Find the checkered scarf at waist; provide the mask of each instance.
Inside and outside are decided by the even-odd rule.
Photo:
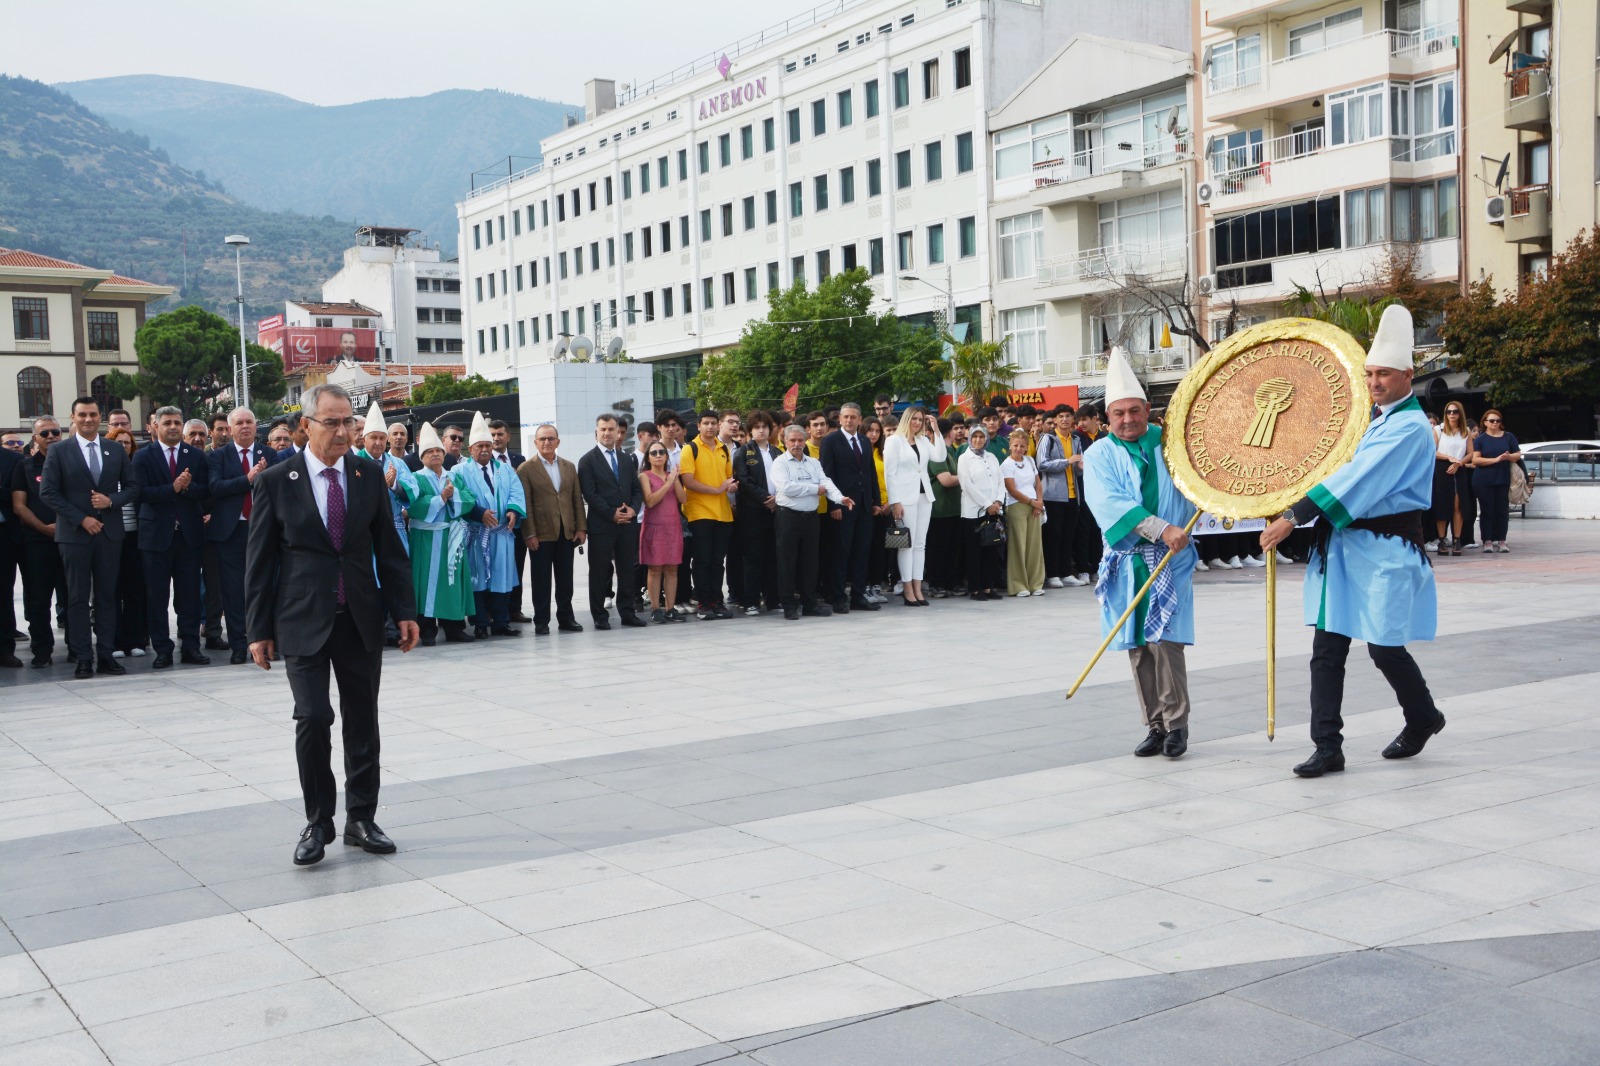
[[[1167,552],[1165,545],[1157,543],[1144,543],[1132,549],[1123,551],[1109,550],[1102,555],[1095,588],[1096,598],[1104,610],[1126,610],[1125,604],[1115,608],[1108,602],[1112,582],[1116,580],[1120,567],[1131,564],[1131,560],[1136,557],[1144,562],[1148,571],[1154,574]],[[1179,593],[1170,567],[1160,569],[1148,596],[1148,605],[1144,625],[1145,642],[1156,642],[1161,639],[1168,624],[1179,608]]]

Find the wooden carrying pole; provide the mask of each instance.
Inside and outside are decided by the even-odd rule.
[[[1275,739],[1275,666],[1277,545],[1265,551],[1266,573],[1266,671],[1267,693],[1267,734],[1269,742]]]
[[[1148,594],[1158,576],[1170,562],[1175,553],[1169,550],[1152,572],[1137,594],[1107,635],[1095,653],[1065,695],[1065,699],[1071,699],[1096,665],[1112,641]],[[1201,510],[1197,510],[1183,529],[1185,536],[1189,535],[1201,516]]]

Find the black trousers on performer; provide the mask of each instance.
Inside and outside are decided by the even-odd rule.
[[[816,514],[779,507],[774,515],[775,527],[775,562],[777,593],[784,607],[815,605],[819,555],[818,549],[821,527]]]
[[[1341,712],[1345,677],[1345,664],[1352,641],[1350,637],[1318,629],[1314,635],[1311,663],[1311,738],[1318,748],[1340,749],[1343,741]],[[1440,715],[1418,666],[1405,647],[1368,644],[1369,655],[1393,690],[1402,708],[1407,729],[1427,736],[1438,727]]]
[[[335,715],[329,692],[330,671],[338,687],[344,764],[347,818],[366,821],[374,818],[379,790],[379,731],[377,717],[382,648],[369,652],[349,611],[340,610],[324,647],[314,654],[283,657],[293,698],[296,724],[295,750],[307,821],[332,829],[337,797],[336,781],[331,765],[331,730]]]

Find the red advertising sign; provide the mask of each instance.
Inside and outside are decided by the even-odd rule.
[[[1059,404],[1065,404],[1076,409],[1079,405],[1079,387],[1075,385],[1046,387],[1035,389],[1009,389],[1006,394],[1009,403],[1014,406],[1030,405],[1045,413]],[[953,397],[948,394],[942,394],[938,400],[941,413],[953,404]],[[968,414],[972,413],[970,404],[963,401],[960,405]]]
[[[272,316],[278,321],[271,327],[264,326],[271,318],[258,322],[258,343],[278,353],[283,362],[285,370],[291,372],[312,364],[331,364],[339,361],[374,362],[378,357],[378,331],[369,329],[284,326],[282,316]]]

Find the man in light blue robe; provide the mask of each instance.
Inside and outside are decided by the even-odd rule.
[[[1390,760],[1415,756],[1446,723],[1405,644],[1435,638],[1437,603],[1433,571],[1424,551],[1422,519],[1431,506],[1435,444],[1431,426],[1412,393],[1413,339],[1411,315],[1398,304],[1386,308],[1366,362],[1365,378],[1375,406],[1373,417],[1351,461],[1308,491],[1306,497],[1264,529],[1260,542],[1269,551],[1294,529],[1294,523],[1320,515],[1318,544],[1307,566],[1304,596],[1305,624],[1316,627],[1311,664],[1311,736],[1317,751],[1293,771],[1302,778],[1344,770],[1341,710],[1346,659],[1352,639],[1367,641],[1369,655],[1395,692],[1404,714],[1405,728],[1381,754]]]
[[[474,507],[465,515],[471,535],[467,544],[475,595],[474,636],[483,639],[490,635],[521,636],[521,630],[510,627],[509,593],[518,581],[515,552],[516,526],[526,518],[526,505],[520,481],[513,468],[493,458],[494,442],[481,412],[476,415],[469,438],[470,457],[452,468],[450,473],[460,487],[474,499]]]
[[[410,549],[407,528],[407,507],[417,498],[417,485],[414,473],[387,449],[387,429],[376,431],[370,429],[364,436],[363,448],[358,451],[383,467],[386,484],[389,488],[391,513],[397,533],[408,554]]]
[[[1121,348],[1114,348],[1108,365],[1106,411],[1111,431],[1084,452],[1083,474],[1086,498],[1105,542],[1095,592],[1101,608],[1102,635],[1108,634],[1169,550],[1174,556],[1110,645],[1129,654],[1146,737],[1133,751],[1140,758],[1160,754],[1177,759],[1187,750],[1189,702],[1184,648],[1194,642],[1193,573],[1197,555],[1184,529],[1196,509],[1174,487],[1161,449],[1161,428],[1149,425],[1150,405]]]

